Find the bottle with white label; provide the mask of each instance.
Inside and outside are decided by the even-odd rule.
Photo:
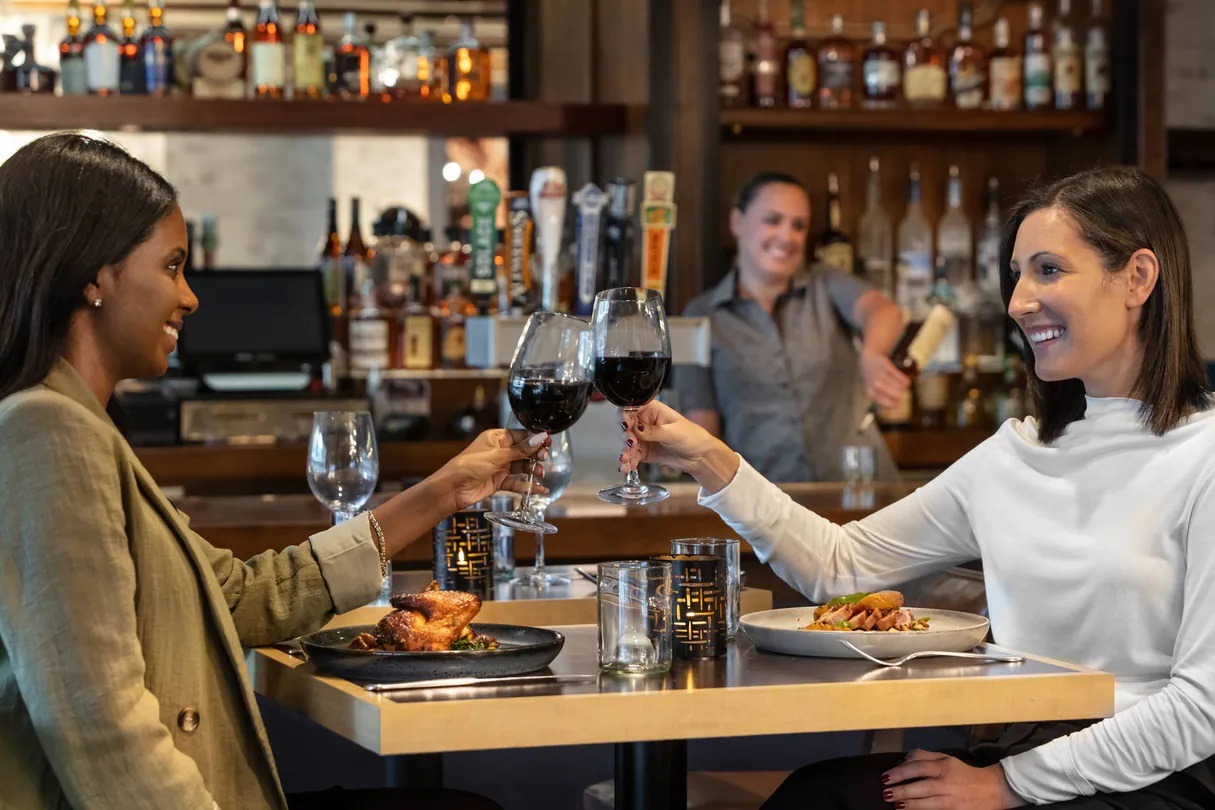
[[[746,105],[746,43],[745,36],[740,28],[732,24],[730,0],[721,0],[720,11],[719,52],[719,94],[721,107],[736,107]]]
[[[1029,9],[1029,27],[1024,38],[1024,101],[1026,109],[1042,109],[1051,107],[1051,56],[1046,34],[1043,28],[1043,11],[1040,4],[1034,2]]]
[[[1087,108],[1091,110],[1105,109],[1110,91],[1110,78],[1109,51],[1103,17],[1103,0],[1092,0],[1091,16],[1086,36],[1084,55],[1084,88]]]
[[[116,95],[119,91],[120,67],[120,53],[119,38],[114,30],[108,26],[107,19],[108,11],[105,0],[95,0],[93,8],[94,23],[84,38],[84,53],[86,84],[90,94],[102,96]]]
[[[1053,95],[1055,108],[1062,110],[1079,109],[1083,104],[1082,74],[1081,67],[1081,51],[1071,13],[1071,0],[1059,0],[1059,13],[1053,23]]]
[[[923,212],[921,197],[921,182],[918,165],[913,163],[911,167],[907,211],[897,230],[897,255],[896,300],[909,314],[912,320],[923,320],[933,283],[933,255],[932,230]]]
[[[1006,18],[1001,17],[996,22],[994,27],[995,47],[989,55],[989,108],[995,110],[1011,110],[1020,108],[1022,95],[1022,58],[1011,45],[1009,24]]]
[[[852,42],[844,34],[844,24],[842,15],[836,14],[831,17],[830,28],[831,34],[820,42],[818,51],[819,75],[818,105],[824,109],[847,108],[853,106],[855,49]]]
[[[251,79],[254,95],[260,98],[282,98],[285,93],[286,82],[285,73],[286,59],[284,37],[275,0],[261,0],[256,26],[253,35],[251,49]]]
[[[917,36],[908,43],[904,56],[903,83],[903,96],[907,104],[917,107],[935,107],[945,104],[947,93],[947,77],[943,55],[932,35],[932,16],[930,10],[925,9],[918,12],[916,20]]]
[[[872,25],[872,41],[863,56],[862,69],[864,106],[874,108],[893,106],[899,100],[902,81],[901,64],[901,55],[888,45],[886,27],[884,21],[874,21]]]
[[[969,2],[962,2],[959,7],[959,17],[958,41],[952,51],[949,64],[950,87],[955,106],[960,109],[979,109],[984,105],[987,82],[987,57],[982,48],[972,40],[972,28],[973,12]]]

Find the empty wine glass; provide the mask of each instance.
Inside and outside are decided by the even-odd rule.
[[[592,344],[589,324],[582,320],[558,313],[540,312],[529,317],[515,351],[507,384],[508,396],[512,411],[523,427],[534,432],[561,433],[571,427],[582,415],[588,405],[593,369]],[[542,535],[557,532],[556,527],[545,521],[531,509],[531,488],[536,463],[533,456],[529,469],[528,485],[518,509],[511,512],[491,512],[487,516],[490,521],[519,530]]]
[[[668,327],[662,297],[657,291],[640,288],[617,288],[600,292],[595,299],[592,323],[595,363],[594,379],[596,387],[605,398],[631,414],[652,400],[659,393],[670,369],[671,351]],[[598,494],[600,499],[610,503],[640,505],[661,501],[669,496],[669,491],[659,485],[642,485],[636,469],[628,473],[625,484],[602,489]]]
[[[543,482],[548,492],[534,494],[530,500],[529,507],[537,522],[544,522],[546,509],[562,495],[568,486],[572,475],[572,454],[569,430],[551,436],[551,445],[548,450],[548,457],[544,463],[544,475]],[[546,572],[545,565],[544,536],[541,532],[536,539],[536,556],[532,574],[512,579],[512,584],[539,588],[572,584],[568,578]]]
[[[368,501],[374,492],[378,478],[378,452],[371,416],[367,411],[350,412],[324,411],[314,413],[309,447],[307,472],[310,489],[318,500],[333,513],[335,525],[353,518]],[[382,585],[382,597],[391,590],[391,570]]]

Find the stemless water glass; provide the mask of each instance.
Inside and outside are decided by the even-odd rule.
[[[671,668],[673,653],[673,628],[671,617],[672,570],[670,562],[648,561],[601,562],[598,566],[598,653],[600,668],[606,671],[628,674],[644,674],[667,671]]]
[[[530,499],[529,507],[538,522],[544,522],[546,509],[566,491],[572,475],[572,450],[569,430],[551,436],[551,445],[548,450],[548,456],[544,464],[544,475],[543,482],[548,492],[534,494]],[[538,588],[571,584],[569,578],[556,575],[545,570],[544,535],[539,533],[537,539],[535,563],[531,574],[513,579],[512,584]]]
[[[592,322],[595,362],[595,385],[605,398],[631,414],[649,402],[660,392],[670,368],[671,352],[667,320],[661,295],[657,291],[640,288],[616,288],[599,293],[595,299]],[[598,494],[600,499],[610,503],[640,505],[661,501],[670,495],[662,486],[641,484],[637,470],[628,472],[625,484],[602,489]]]
[[[583,320],[552,312],[533,314],[527,321],[513,357],[507,385],[509,402],[513,413],[523,427],[534,432],[560,433],[567,430],[581,417],[589,401],[593,361],[590,325]],[[531,508],[530,491],[524,493],[519,509],[509,512],[493,512],[486,517],[493,522],[540,535],[557,532],[556,527],[544,521]],[[529,468],[528,491],[534,478],[535,462],[534,457]]]
[[[310,488],[316,498],[333,513],[335,524],[352,519],[368,501],[374,492],[378,478],[378,451],[370,412],[321,411],[314,414],[308,454],[307,474]],[[391,590],[391,570],[381,589],[386,592]]]

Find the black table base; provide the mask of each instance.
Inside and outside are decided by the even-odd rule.
[[[387,786],[393,788],[435,789],[443,788],[443,754],[414,754],[412,755],[398,755],[385,757],[385,776]]]
[[[615,810],[685,810],[687,803],[687,743],[683,740],[641,742],[615,744]]]

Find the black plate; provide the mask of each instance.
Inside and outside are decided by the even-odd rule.
[[[358,625],[319,631],[302,637],[300,642],[309,659],[321,673],[356,681],[390,682],[449,677],[492,677],[518,675],[544,669],[553,661],[562,649],[565,638],[561,633],[547,629],[515,625],[474,623],[470,626],[477,634],[488,634],[498,639],[500,648],[493,650],[395,652],[352,650],[347,646],[360,633],[374,631],[374,625]]]

